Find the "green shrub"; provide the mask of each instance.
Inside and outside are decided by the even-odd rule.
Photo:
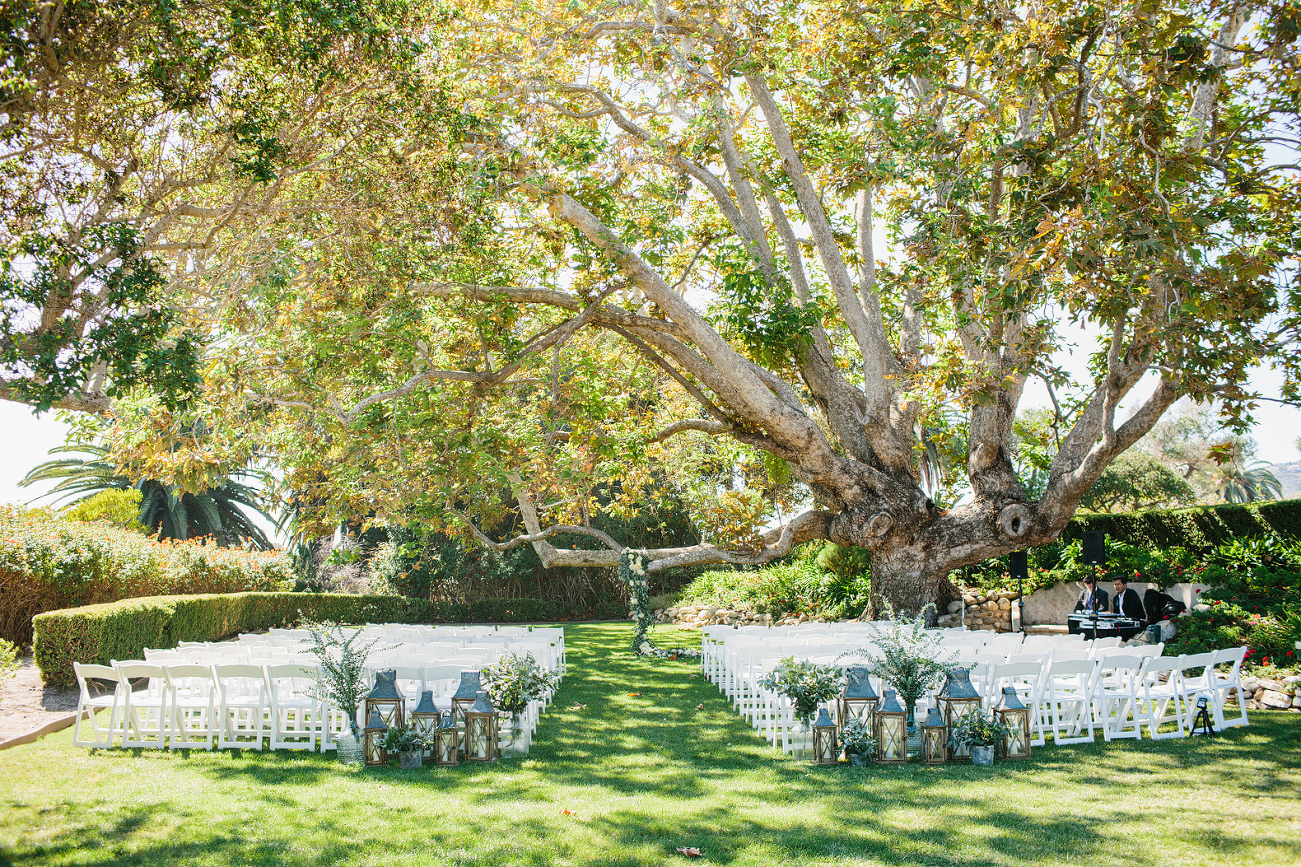
[[[1211,600],[1206,610],[1195,610],[1176,620],[1177,634],[1167,645],[1166,654],[1189,654],[1245,645],[1248,649],[1247,661],[1262,665],[1268,662],[1289,667],[1296,663],[1295,642],[1301,639],[1301,612],[1294,611],[1276,617],[1252,613],[1230,602]]]
[[[32,641],[32,617],[40,612],[131,598],[183,593],[226,593],[287,590],[293,586],[292,567],[286,555],[220,547],[200,541],[157,541],[106,523],[87,523],[65,520],[44,511],[25,510],[0,506],[0,637],[21,645]]]
[[[858,615],[868,602],[869,581],[863,576],[844,576],[826,571],[818,564],[819,548],[810,546],[801,550],[792,557],[755,569],[705,571],[682,590],[679,600],[684,603],[711,604],[732,608],[748,608],[773,615],[798,614],[834,619]]]
[[[142,494],[138,488],[104,490],[63,510],[60,515],[64,520],[83,522],[104,521],[116,526],[146,535],[150,532],[138,519]]]
[[[1080,540],[1084,531],[1103,531],[1110,540],[1118,540],[1152,550],[1180,546],[1202,553],[1232,540],[1274,535],[1301,539],[1301,498],[1250,504],[1224,504],[1172,510],[1149,510],[1118,514],[1081,514],[1076,516],[1062,533],[1063,540]]]
[[[0,685],[18,669],[20,656],[18,647],[7,640],[0,639]]]

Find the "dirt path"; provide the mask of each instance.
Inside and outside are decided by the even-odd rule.
[[[20,667],[13,678],[5,680],[0,690],[0,744],[33,731],[45,725],[75,712],[78,702],[78,688],[47,687],[41,681],[39,671],[34,664],[31,656],[23,658]]]

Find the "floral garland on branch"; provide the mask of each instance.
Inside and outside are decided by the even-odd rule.
[[[689,658],[699,658],[701,654],[699,650],[684,648],[665,649],[658,647],[648,635],[654,624],[653,612],[650,607],[645,552],[626,549],[620,556],[619,576],[630,587],[630,619],[636,624],[632,648],[638,656],[668,659]]]

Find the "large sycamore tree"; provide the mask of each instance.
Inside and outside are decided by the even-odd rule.
[[[335,28],[313,61],[331,74],[288,77],[264,45],[234,59],[274,110],[244,106],[224,125],[209,122],[220,100],[185,105],[154,170],[115,184],[110,202],[171,269],[161,299],[203,344],[201,396],[182,409],[134,392],[116,404],[120,458],[157,477],[184,482],[261,446],[274,454],[305,521],[422,519],[496,547],[532,543],[546,565],[615,565],[624,544],[594,528],[591,517],[672,489],[695,508],[705,537],[699,546],[646,552],[651,572],[692,563],[762,563],[814,538],[867,549],[875,601],[914,611],[942,596],[951,569],[1054,539],[1107,465],[1144,435],[1179,396],[1216,400],[1245,420],[1256,398],[1244,385],[1253,363],[1296,366],[1297,42],[1301,16],[1290,4],[1104,3],[620,3],[518,4],[490,1],[386,8],[386,28]],[[1017,475],[1014,419],[1027,382],[1044,379],[1057,403],[1045,480],[1031,499]],[[1084,382],[1053,367],[1068,329],[1083,325],[1101,335]],[[193,185],[161,194],[165,152],[183,144],[208,159]],[[934,499],[937,443],[947,443],[970,496],[946,509]],[[198,413],[228,433],[188,449],[156,442]],[[232,132],[247,115],[257,119],[253,145]],[[509,511],[525,532],[500,535]],[[45,154],[68,144],[47,134]]]

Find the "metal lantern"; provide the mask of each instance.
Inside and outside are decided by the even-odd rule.
[[[842,733],[844,726],[850,719],[858,719],[870,728],[873,724],[873,715],[879,700],[872,688],[869,676],[869,669],[865,667],[855,666],[845,669],[846,682],[838,701],[838,719],[839,729]]]
[[[381,766],[387,764],[387,754],[382,745],[388,727],[379,710],[375,709],[371,713],[364,729],[364,753],[366,766]]]
[[[981,697],[970,681],[970,670],[966,668],[955,668],[949,675],[944,685],[936,696],[941,708],[945,724],[951,730],[962,716],[971,711],[980,711],[982,707]],[[950,758],[965,758],[970,756],[969,746],[954,747],[950,753]]]
[[[948,728],[937,707],[931,707],[927,717],[921,726],[922,736],[922,761],[926,764],[942,764],[946,762],[948,757]]]
[[[1002,697],[996,709],[999,718],[1008,728],[1010,733],[1003,739],[1001,753],[1004,758],[1013,759],[1031,758],[1030,717],[1029,710],[1020,699],[1015,687],[1009,686],[1002,689]]]
[[[813,744],[813,763],[820,765],[837,764],[839,751],[837,745],[837,727],[826,708],[821,708],[817,717],[812,726]]]
[[[418,704],[410,713],[411,728],[424,736],[430,744],[434,742],[441,719],[441,714],[433,701],[432,690],[424,690]],[[429,760],[433,755],[433,748],[429,747],[424,752],[424,759]]]
[[[378,712],[388,727],[404,727],[404,698],[396,682],[396,672],[393,668],[376,671],[374,687],[365,699],[365,713],[368,721],[372,714]]]
[[[453,767],[459,763],[459,734],[454,711],[449,710],[442,713],[438,726],[434,734],[434,745],[433,752],[435,765],[445,767]]]
[[[886,690],[880,705],[874,713],[874,720],[877,739],[877,748],[876,761],[884,763],[904,763],[907,759],[907,711],[899,704],[894,690]]]
[[[458,687],[451,700],[453,710],[458,721],[463,721],[467,710],[475,703],[478,692],[482,689],[480,681],[480,671],[462,671]]]
[[[497,760],[498,714],[489,701],[486,691],[480,690],[476,695],[474,703],[465,712],[465,741],[464,756],[467,761],[492,762]]]

